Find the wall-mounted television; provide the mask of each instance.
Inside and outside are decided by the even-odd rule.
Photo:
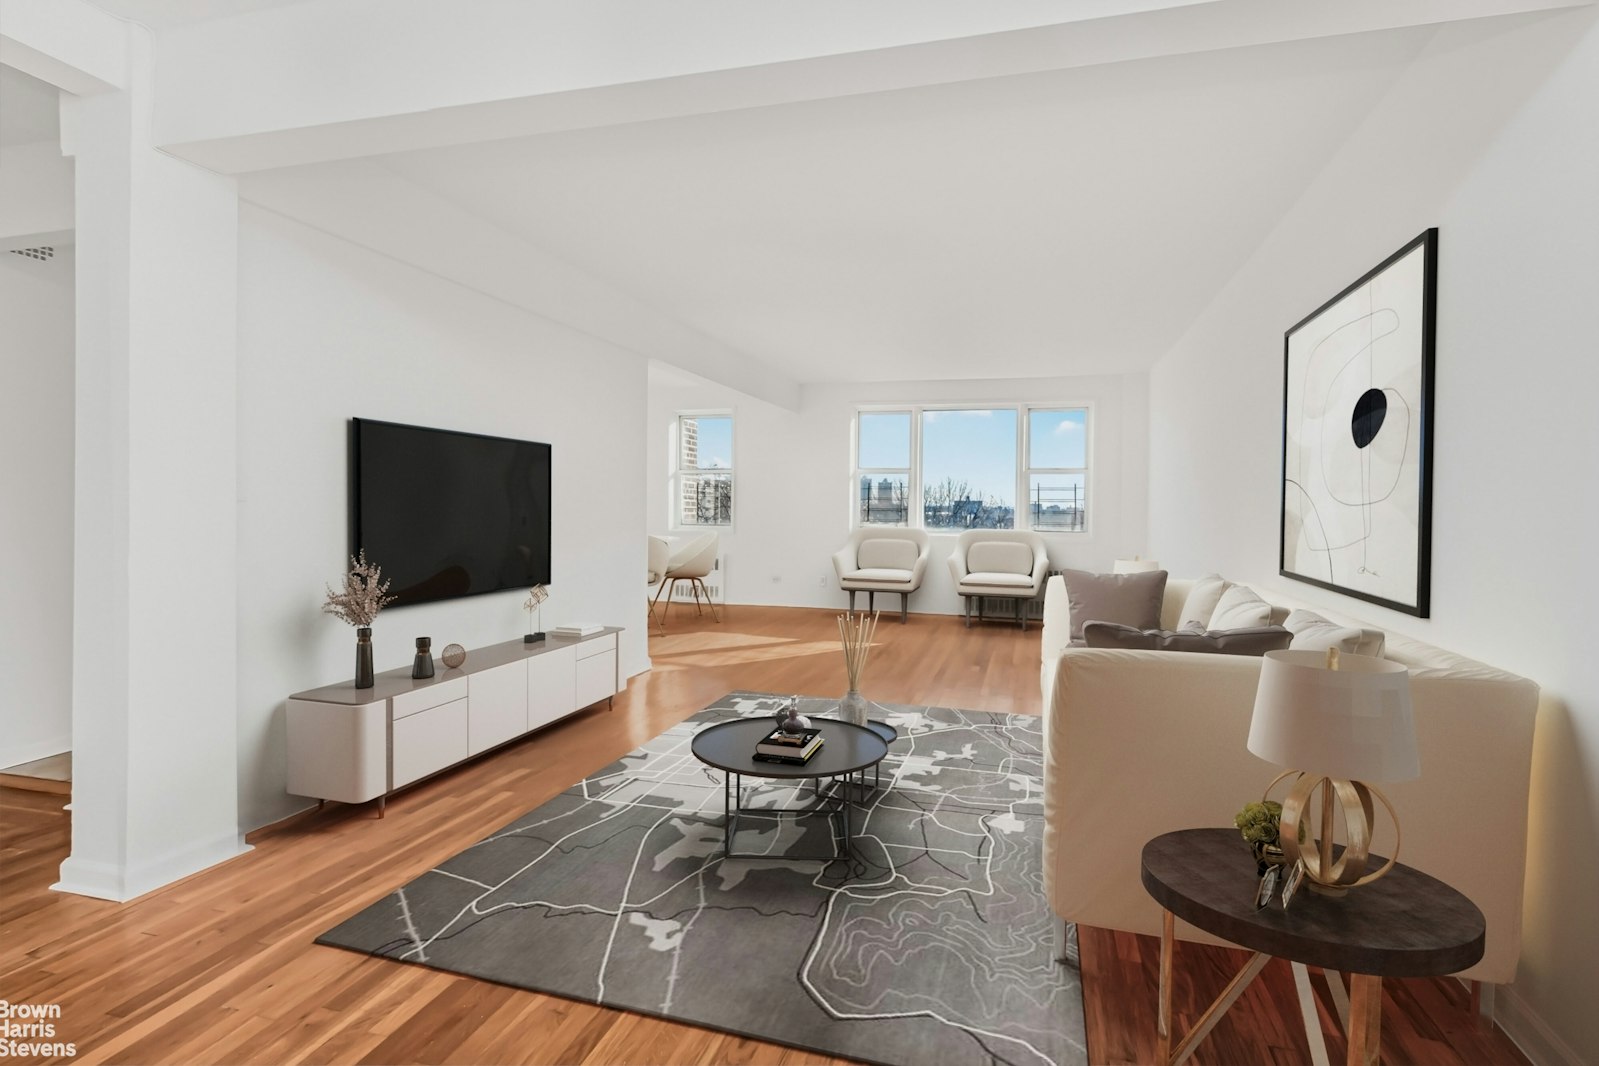
[[[350,419],[350,555],[364,550],[368,561],[381,568],[397,607],[551,583],[551,448],[548,444],[357,418]]]

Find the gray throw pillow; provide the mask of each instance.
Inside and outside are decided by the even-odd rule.
[[[1177,623],[1177,629],[1187,629],[1196,627],[1201,630],[1208,628],[1210,620],[1222,595],[1231,587],[1231,583],[1222,578],[1219,574],[1212,573],[1195,581],[1186,598]]]
[[[1090,620],[1084,628],[1084,637],[1087,647],[1191,652],[1262,656],[1267,652],[1287,649],[1294,635],[1288,629],[1278,626],[1252,627],[1204,632],[1192,630],[1165,631],[1157,629],[1142,630],[1132,627]]]
[[[1271,624],[1271,607],[1250,588],[1242,585],[1234,585],[1222,595],[1206,627],[1208,631],[1267,626]]]
[[[1068,595],[1071,624],[1070,639],[1082,638],[1084,623],[1095,620],[1112,622],[1142,628],[1158,628],[1167,575],[1165,570],[1128,574],[1101,574],[1068,569],[1062,572]]]

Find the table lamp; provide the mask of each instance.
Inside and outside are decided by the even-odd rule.
[[[1155,571],[1161,569],[1158,560],[1147,560],[1135,555],[1133,559],[1114,559],[1112,574],[1129,574]]]
[[[1264,656],[1247,745],[1249,751],[1270,762],[1294,768],[1276,777],[1266,791],[1293,774],[1299,775],[1282,805],[1279,840],[1288,867],[1301,862],[1306,883],[1322,895],[1341,896],[1350,887],[1372,882],[1391,870],[1399,851],[1399,823],[1392,804],[1368,780],[1403,781],[1420,776],[1407,668],[1389,660],[1332,651],[1272,651]],[[1373,826],[1373,796],[1381,801],[1395,824],[1396,841],[1387,865],[1366,874]],[[1306,817],[1315,792],[1320,791],[1320,836],[1312,839]],[[1334,860],[1335,813],[1340,807],[1345,825],[1345,850]]]

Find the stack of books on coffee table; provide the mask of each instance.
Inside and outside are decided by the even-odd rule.
[[[790,732],[778,727],[756,744],[755,760],[793,764],[805,764],[825,742],[820,729],[810,728]]]

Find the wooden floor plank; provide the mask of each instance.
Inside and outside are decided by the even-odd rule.
[[[78,1063],[577,1063],[836,1064],[844,1060],[314,945],[316,935],[735,688],[837,697],[846,684],[833,611],[727,607],[719,624],[678,606],[649,646],[654,669],[633,681],[611,710],[596,708],[395,797],[381,821],[371,806],[332,805],[251,835],[254,851],[123,906],[50,891],[68,851],[70,825],[61,796],[0,788],[0,993],[13,1002],[59,1002],[61,1039],[78,1044]],[[913,615],[908,626],[885,614],[862,689],[871,699],[1038,714],[1038,631],[993,622],[966,629],[958,618]],[[1091,1059],[1107,1063],[1147,1063],[1153,1052],[1158,940],[1085,928],[1081,940]],[[1385,1063],[1518,1063],[1524,1061],[1498,1030],[1478,1027],[1457,981],[1385,981],[1383,1053]],[[1273,963],[1200,1048],[1195,1062],[1309,1062],[1287,965]],[[1180,1027],[1192,1021],[1234,972],[1242,953],[1181,944],[1174,1005]],[[1332,1059],[1340,1062],[1344,1047],[1325,987],[1314,980]]]

